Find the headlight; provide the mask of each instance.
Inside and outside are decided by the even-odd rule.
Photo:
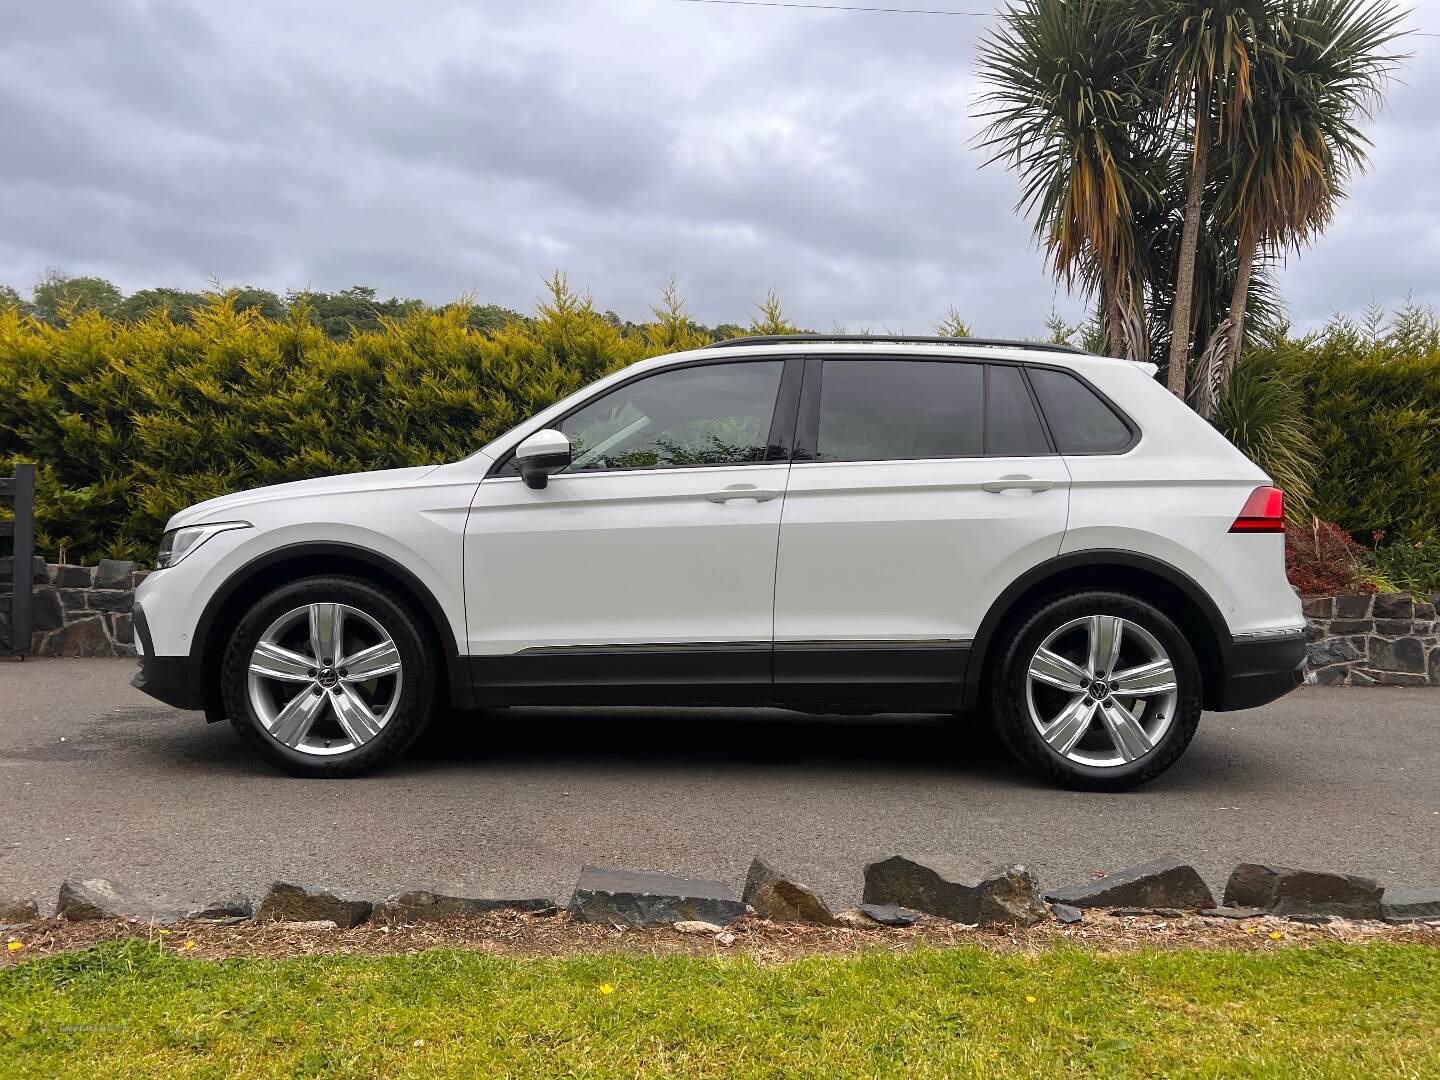
[[[237,521],[235,522],[211,523],[183,527],[165,532],[156,557],[156,570],[172,567],[214,535],[226,531],[252,527],[249,522]]]

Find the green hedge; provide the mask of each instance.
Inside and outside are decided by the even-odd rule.
[[[215,295],[183,325],[160,313],[131,325],[86,312],[60,328],[0,307],[0,457],[38,463],[37,548],[48,558],[149,557],[170,514],[194,502],[235,490],[334,473],[439,462],[463,457],[535,411],[611,370],[641,358],[705,343],[669,289],[650,323],[622,330],[556,278],[536,317],[482,333],[468,325],[466,307],[417,312],[339,341],[327,337],[302,308],[280,322],[237,307],[233,296]]]
[[[1398,350],[1381,342],[1368,344],[1351,334],[1333,333],[1324,336],[1274,345],[1278,361],[1303,395],[1319,465],[1310,504],[1314,513],[1368,543],[1377,531],[1392,539],[1425,537],[1440,530],[1440,350]]]

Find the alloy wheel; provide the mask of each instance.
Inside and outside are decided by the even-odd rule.
[[[1068,621],[1047,635],[1037,648],[1028,665],[1025,694],[1029,718],[1050,748],[1072,762],[1088,766],[1115,767],[1135,761],[1158,745],[1172,723],[1177,706],[1178,684],[1172,659],[1153,634],[1134,621],[1116,616],[1092,615]]]
[[[374,618],[355,607],[337,603],[315,603],[292,609],[272,622],[254,646],[249,663],[247,691],[250,705],[270,736],[294,750],[311,755],[332,755],[348,752],[368,743],[382,731],[400,704],[403,673],[400,653],[392,637]]]

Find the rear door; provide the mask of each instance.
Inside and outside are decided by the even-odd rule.
[[[934,357],[880,358],[846,356],[808,359],[795,447],[781,523],[775,599],[775,679],[777,700],[787,702],[875,704],[929,708],[958,707],[970,645],[981,620],[1002,589],[1025,570],[1058,554],[1066,524],[1070,476],[1049,440],[1020,365]]]

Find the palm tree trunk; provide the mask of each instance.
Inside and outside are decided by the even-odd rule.
[[[1102,285],[1102,301],[1108,353],[1112,356],[1124,357],[1126,352],[1124,328],[1117,269],[1113,266],[1107,266]]]
[[[1239,360],[1243,338],[1243,329],[1255,255],[1258,245],[1256,240],[1251,234],[1252,230],[1243,229],[1239,240],[1236,273],[1229,311],[1230,324],[1229,331],[1229,346],[1225,357],[1224,368],[1219,384],[1222,391]]]
[[[1172,311],[1170,352],[1167,386],[1175,395],[1183,400],[1185,396],[1188,359],[1191,345],[1190,336],[1198,233],[1201,226],[1201,206],[1208,159],[1208,111],[1206,103],[1196,94],[1196,136],[1176,276],[1176,285]]]

